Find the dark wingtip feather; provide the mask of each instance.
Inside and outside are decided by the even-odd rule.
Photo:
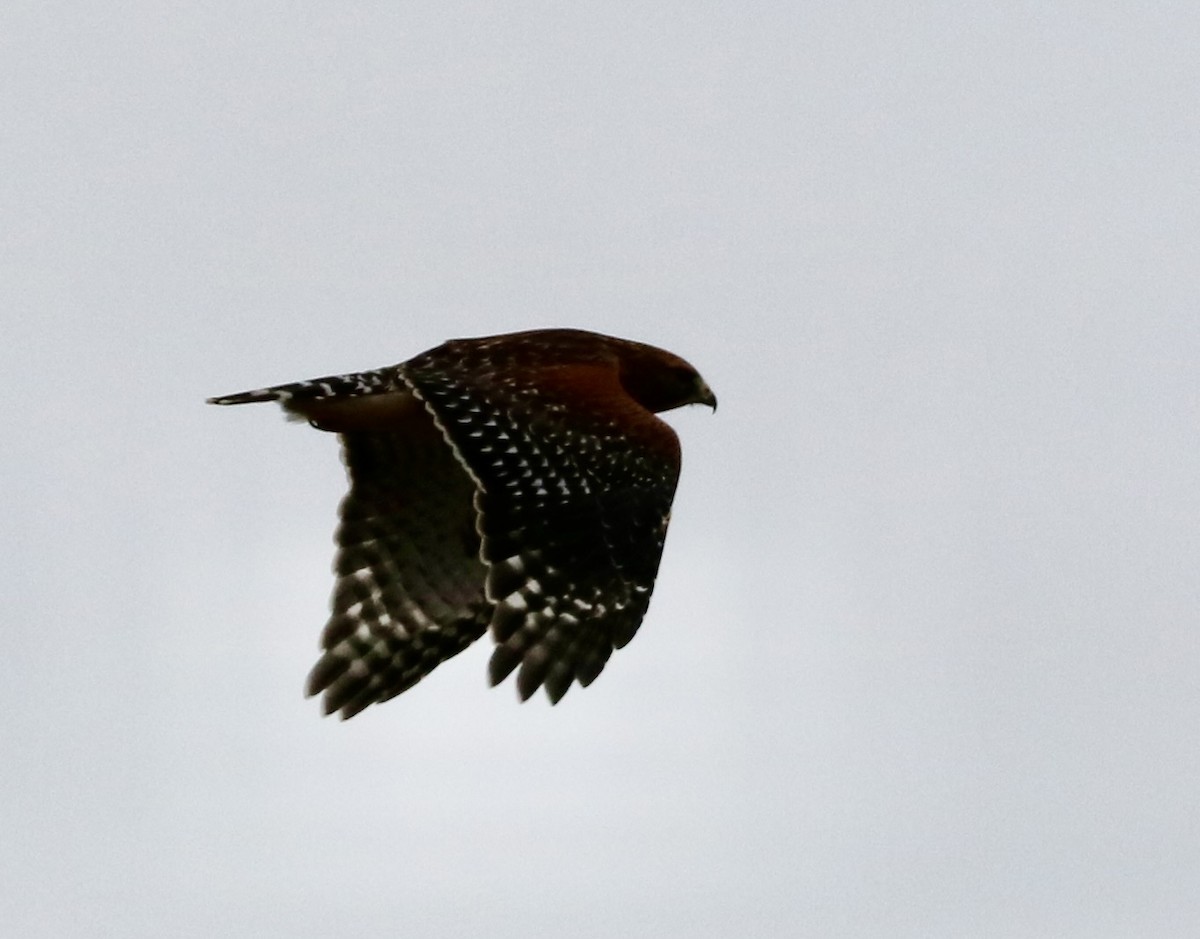
[[[602,650],[596,650],[598,654],[594,654],[593,657],[582,659],[576,666],[577,678],[581,687],[588,687],[601,673],[611,653],[611,649],[606,648]]]
[[[348,669],[349,661],[343,658],[326,654],[320,658],[310,671],[305,684],[305,697],[313,697],[324,691],[334,683]]]
[[[348,669],[344,669],[338,677],[324,688],[325,695],[322,703],[326,716],[338,710],[343,710],[343,717],[351,716],[375,700],[375,690],[372,686],[370,677],[366,675],[357,675],[350,673]]]
[[[494,648],[489,664],[489,680],[492,687],[500,684],[521,662],[521,655],[503,644]]]
[[[566,662],[558,661],[550,668],[543,681],[543,686],[552,704],[557,704],[569,689],[574,678],[574,674],[571,668]]]
[[[341,705],[339,717],[342,721],[349,720],[376,702],[377,698],[373,688],[367,688],[350,700],[346,701]],[[327,710],[327,714],[332,712]]]
[[[547,649],[542,645],[526,652],[517,676],[517,688],[522,701],[527,700],[546,680],[552,661]],[[553,694],[549,688],[547,690],[553,698]]]

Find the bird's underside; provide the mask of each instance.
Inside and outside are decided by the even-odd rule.
[[[515,670],[522,700],[542,686],[554,703],[575,683],[587,686],[599,675],[613,650],[631,641],[649,604],[678,471],[678,444],[672,430],[621,388],[615,361],[595,356],[533,368],[524,361],[530,337],[552,336],[564,344],[600,339],[668,357],[674,382],[685,363],[658,350],[577,331],[546,331],[448,343],[406,363],[377,371],[330,377],[211,399],[221,405],[275,400],[293,417],[338,435],[351,487],[340,506],[332,612],[322,635],[322,654],[308,677],[308,694],[323,694],[324,711],[348,717],[408,690],[435,667],[490,631],[496,643],[489,672],[493,685]],[[655,409],[715,400],[694,371],[695,386]],[[512,345],[497,365],[496,342]]]

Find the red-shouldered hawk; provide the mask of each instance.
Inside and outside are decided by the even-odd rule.
[[[586,687],[598,676],[613,651],[631,641],[648,607],[662,551],[680,466],[679,438],[655,413],[695,402],[716,408],[716,399],[694,368],[682,359],[656,347],[579,330],[550,329],[450,341],[396,366],[208,399],[218,405],[278,401],[291,416],[340,435],[351,488],[341,504],[332,612],[322,637],[323,653],[308,677],[308,695],[324,694],[324,710],[346,718],[401,693],[491,629],[496,644],[489,667],[493,686],[520,666],[516,685],[523,701],[541,685],[555,704],[575,681]]]

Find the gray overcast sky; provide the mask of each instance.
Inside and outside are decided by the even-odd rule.
[[[0,307],[4,385],[3,661],[0,802],[0,932],[12,936],[965,937],[1187,936],[1200,920],[1200,390],[1200,15],[1193,4],[731,3],[9,3],[0,12]],[[482,643],[397,700],[340,724],[300,695],[327,609],[335,512],[344,484],[334,441],[263,408],[207,409],[207,395],[397,362],[446,338],[547,325],[575,325],[662,344],[695,362],[721,398],[721,410],[676,413],[685,467],[655,600],[642,631],[589,690],[518,706],[511,683],[489,691]]]

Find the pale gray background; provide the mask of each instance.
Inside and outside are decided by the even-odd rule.
[[[1200,917],[1200,430],[1200,17],[1192,3],[378,3],[38,4],[9,0],[0,11],[0,297],[4,448],[0,933],[14,936],[1129,937],[1193,935]],[[656,598],[642,632],[590,690],[518,706],[511,684],[489,691],[482,643],[402,698],[342,725],[300,696],[328,602],[335,509],[344,485],[334,440],[261,409],[206,409],[204,396],[399,361],[446,338],[546,325],[577,325],[663,344],[695,362],[721,397],[721,410],[677,413],[686,461]]]

